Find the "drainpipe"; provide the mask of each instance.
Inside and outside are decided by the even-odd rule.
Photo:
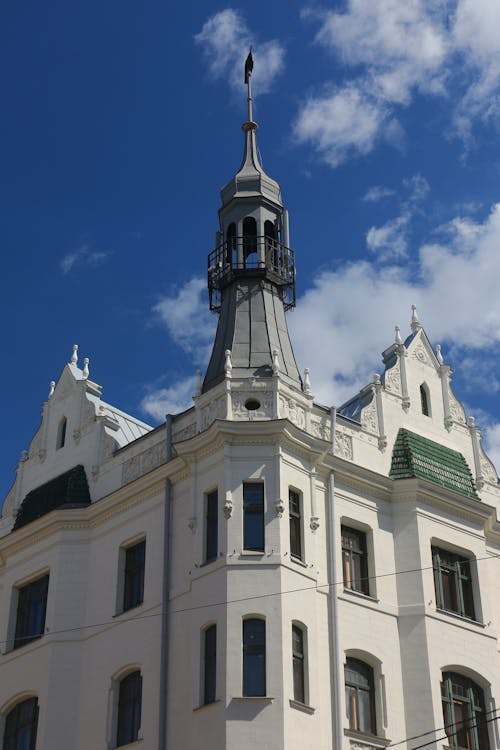
[[[335,478],[333,468],[329,475],[328,498],[329,521],[328,528],[328,539],[330,559],[330,613],[332,632],[333,660],[332,726],[333,750],[341,750],[343,745],[342,699],[343,684],[343,661],[340,647],[338,605],[337,584],[336,578],[337,572],[337,551],[335,521]],[[332,407],[330,411],[331,431],[331,439],[330,454],[334,457],[335,447],[336,415],[336,407]]]
[[[172,491],[170,478],[167,476],[165,491],[163,542],[162,600],[162,616],[160,662],[159,711],[159,737],[158,746],[159,750],[167,750],[167,712],[168,690],[169,626],[169,601],[170,579],[170,524]],[[166,418],[166,456],[167,464],[171,459],[173,454],[172,439],[172,415],[168,414]]]

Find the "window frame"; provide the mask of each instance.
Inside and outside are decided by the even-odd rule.
[[[13,651],[43,637],[45,630],[50,573],[47,571],[24,583],[15,586],[15,617],[12,646]],[[36,620],[37,628],[30,627],[32,618]],[[35,589],[41,585],[41,591],[34,596]],[[41,602],[40,613],[35,612]]]
[[[140,733],[142,717],[142,689],[143,679],[140,669],[134,669],[126,674],[118,680],[116,717],[115,748],[122,747],[137,741],[140,737]],[[132,678],[138,682],[131,687],[132,695],[130,696],[122,695],[129,686]],[[126,726],[131,718],[130,728]]]
[[[2,750],[16,750],[19,738],[18,734],[19,730],[31,726],[31,730],[29,750],[35,750],[37,737],[39,710],[38,698],[35,694],[31,696],[15,702],[7,713],[1,717],[3,719],[2,746]],[[25,719],[21,725],[20,711],[28,704],[32,704],[30,708],[32,714],[28,723]],[[11,720],[16,722],[15,733],[12,733],[10,738],[7,734],[10,730],[9,724]],[[9,744],[6,743],[9,739]],[[14,744],[11,743],[14,739]]]
[[[425,382],[420,384],[419,389],[420,400],[421,412],[424,416],[430,417],[432,416],[431,407],[430,391],[429,388]]]
[[[304,705],[308,705],[308,680],[307,657],[307,631],[304,625],[293,620],[292,625],[292,666],[293,700]],[[295,647],[295,643],[294,635],[299,633],[300,647],[298,651]]]
[[[288,505],[289,515],[289,529],[290,555],[292,559],[299,560],[303,562],[304,558],[303,529],[303,496],[301,492],[292,487],[289,487],[289,501]],[[292,496],[295,496],[297,509],[292,508]],[[294,546],[294,539],[298,549]]]
[[[217,701],[217,623],[211,623],[203,628],[203,639],[202,643],[203,653],[202,676],[202,705],[209,705]]]
[[[143,604],[144,600],[145,577],[146,561],[146,537],[142,537],[120,547],[120,558],[121,580],[119,589],[120,591],[119,614],[129,611]],[[139,547],[143,548],[142,558],[137,562],[129,559],[132,554],[137,551]]]
[[[437,609],[443,612],[454,614],[472,621],[477,621],[476,614],[476,604],[474,600],[474,592],[475,586],[472,565],[475,557],[468,558],[456,552],[451,551],[436,544],[431,544],[431,549],[434,587]],[[464,569],[464,564],[468,565],[468,573]],[[454,606],[446,606],[452,604],[455,599]]]
[[[353,656],[347,656],[344,668],[344,676],[346,711],[350,731],[377,736],[377,720],[375,686],[375,676],[373,667],[365,661]],[[360,710],[363,705],[368,708],[369,716],[369,728],[360,728],[363,718]],[[359,680],[348,680],[347,672],[359,675]],[[361,701],[362,696],[367,696],[367,700]],[[361,680],[365,680],[365,685],[361,684]],[[354,715],[351,713],[354,706]]]
[[[204,494],[204,550],[203,559],[205,565],[217,560],[219,547],[218,541],[219,523],[219,496],[218,487]]]
[[[265,489],[263,480],[256,480],[254,481],[243,481],[243,550],[252,552],[265,553]],[[260,522],[258,531],[259,537],[256,544],[249,544],[248,536],[251,536],[250,531],[253,533],[254,529],[249,529],[249,521],[260,515]],[[260,488],[261,496],[258,503],[249,501],[246,496],[246,491],[253,490],[258,487]],[[260,510],[256,510],[258,504]]]
[[[468,677],[458,673],[448,670],[442,673],[441,692],[441,697],[444,721],[444,728],[450,747],[460,749],[465,747],[471,750],[490,750],[490,738],[486,720],[480,720],[480,715],[486,716],[486,704],[485,693],[481,686]],[[457,708],[459,704],[464,710],[465,720],[457,720]],[[465,744],[459,744],[459,735],[464,731],[466,739]]]
[[[242,697],[266,697],[267,693],[267,643],[266,622],[265,618],[258,616],[250,616],[244,618],[242,624]],[[250,624],[254,625],[259,622],[261,642],[256,644],[252,644],[247,642],[250,638],[248,631],[250,631]],[[250,684],[254,681],[259,687],[253,688]],[[255,665],[257,665],[258,671],[251,672],[252,667],[255,671]]]
[[[369,567],[368,544],[368,536],[366,531],[351,526],[346,523],[341,523],[341,540],[343,585],[345,590],[360,593],[366,596],[371,596],[370,587]],[[350,546],[343,540],[350,535],[358,539],[361,543],[356,547]]]

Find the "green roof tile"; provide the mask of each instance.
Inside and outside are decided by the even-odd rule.
[[[393,450],[390,477],[396,479],[416,477],[425,479],[464,495],[473,498],[478,498],[475,488],[473,478],[464,456],[460,453],[405,429],[401,428],[398,433]]]

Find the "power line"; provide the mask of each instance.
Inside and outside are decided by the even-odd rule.
[[[498,721],[500,717],[496,716],[490,717],[492,718],[482,720],[478,722],[477,721],[469,725],[464,722],[460,722],[464,729],[468,728],[473,729],[490,723],[494,721]],[[441,741],[448,739],[448,735],[446,733],[444,736],[436,738],[430,741],[414,747],[410,750],[420,750]],[[411,741],[411,738],[406,740],[402,740],[399,744]],[[441,730],[439,728],[434,730],[430,730],[427,734],[434,731],[436,732]],[[448,725],[442,728],[443,730],[454,725]],[[494,711],[495,713],[499,710],[495,709]],[[387,746],[391,747],[392,745]]]
[[[437,727],[417,735],[412,736],[398,741],[399,742],[392,742],[386,747],[389,748],[395,747],[429,735],[441,731],[445,731],[453,727],[453,724],[449,724],[441,727]],[[422,747],[426,747],[428,744],[432,744],[446,738],[447,734],[444,738],[437,739],[435,738],[429,742],[411,749],[412,750],[418,750]],[[496,714],[500,709],[495,708],[483,713],[483,717],[492,713]],[[478,723],[470,726],[476,727],[478,724],[487,723],[485,719],[484,721]],[[500,717],[494,717],[488,721],[496,720]]]
[[[328,589],[345,584],[343,580],[285,590],[260,594],[233,599],[207,603],[188,607],[170,610],[170,614],[180,614],[219,606],[223,606],[261,599],[314,590]],[[46,634],[57,635],[87,629],[112,625],[118,622],[122,623],[131,622],[163,616],[161,612],[117,619],[116,616],[109,620],[50,631]],[[434,565],[421,567],[369,576],[365,579],[372,580],[394,576],[433,570]],[[474,558],[475,562],[491,559],[500,559],[500,555],[487,555],[483,557]],[[6,645],[11,640],[1,640],[0,645]],[[24,638],[29,641],[34,640],[32,635]],[[24,637],[17,637],[17,642]],[[154,606],[159,607],[160,603]]]

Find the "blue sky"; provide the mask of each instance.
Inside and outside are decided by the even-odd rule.
[[[239,167],[246,102],[241,69],[250,44],[254,47],[254,92],[259,144],[266,170],[280,182],[290,215],[291,239],[298,266],[298,305],[288,319],[300,368],[310,367],[312,386],[318,401],[341,403],[380,370],[380,352],[393,341],[395,323],[407,334],[413,302],[433,344],[441,343],[445,361],[453,366],[455,392],[477,419],[492,458],[500,463],[500,378],[497,365],[500,348],[500,152],[500,4],[495,0],[347,0],[314,4],[281,0],[231,5],[204,0],[175,5],[157,0],[72,3],[60,0],[45,4],[31,1],[3,5],[0,11],[1,150],[0,221],[2,244],[2,391],[4,395],[0,496],[5,496],[21,451],[29,446],[51,378],[57,380],[75,342],[90,360],[90,378],[103,385],[103,399],[155,425],[163,413],[189,403],[196,368],[204,368],[216,320],[209,314],[205,289],[206,256],[213,248],[220,188]]]

